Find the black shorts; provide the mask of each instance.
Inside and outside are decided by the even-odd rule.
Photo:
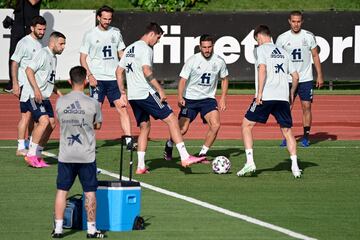
[[[68,163],[58,162],[57,189],[67,191],[69,191],[73,184],[75,180],[76,176],[78,176],[82,186],[84,192],[95,192],[98,186],[97,177],[97,172],[96,161],[89,163]]]

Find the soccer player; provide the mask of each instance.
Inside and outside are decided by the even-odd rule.
[[[220,127],[220,115],[218,109],[218,105],[215,97],[219,78],[221,79],[222,94],[219,103],[220,110],[223,111],[226,109],[226,96],[228,88],[228,72],[225,61],[219,56],[213,53],[214,40],[212,36],[205,34],[200,37],[200,52],[194,55],[187,60],[180,73],[180,78],[178,86],[178,104],[181,108],[179,116],[179,124],[182,135],[185,135],[189,128],[190,123],[195,119],[199,112],[203,121],[208,124],[209,128],[205,137],[205,141],[200,151],[199,156],[206,156],[207,152],[215,140]],[[164,156],[165,160],[171,160],[173,144],[171,140],[168,140],[165,145]],[[210,163],[205,158],[201,163]]]
[[[28,65],[37,51],[39,51],[42,47],[40,41],[43,37],[45,33],[46,27],[46,21],[43,17],[39,16],[35,16],[31,22],[31,33],[26,36],[19,41],[17,45],[13,55],[11,57],[12,62],[11,65],[11,70],[13,85],[13,94],[20,99],[21,92],[23,87],[24,83],[28,81],[25,72],[25,70]],[[27,109],[24,102],[20,102],[20,106],[21,118],[18,124],[18,145],[16,155],[21,156],[25,156],[27,152],[25,144],[25,139],[26,129],[29,127],[28,133],[30,137],[33,125],[33,121],[31,119],[31,113],[29,109]]]
[[[256,168],[253,157],[253,143],[252,130],[256,123],[266,123],[270,114],[274,116],[280,126],[281,131],[288,143],[287,148],[290,154],[291,162],[291,170],[294,177],[298,179],[301,175],[301,171],[298,166],[296,151],[296,141],[291,131],[292,123],[289,100],[293,102],[295,92],[298,82],[298,75],[286,51],[282,48],[276,46],[272,43],[270,29],[265,25],[258,25],[254,31],[254,37],[259,46],[254,50],[255,62],[255,84],[256,90],[255,97],[243,119],[242,128],[243,139],[245,148],[246,158],[245,166],[241,170],[237,172],[237,176],[243,176],[249,173],[255,172]],[[292,86],[289,99],[289,87],[287,77],[289,72],[292,77]]]
[[[176,118],[170,107],[166,102],[166,96],[163,89],[155,77],[152,68],[153,51],[152,47],[158,42],[164,32],[157,23],[150,23],[146,28],[144,35],[140,39],[129,46],[125,49],[123,58],[120,61],[117,70],[117,76],[119,88],[121,92],[121,105],[126,107],[128,99],[133,110],[140,132],[138,143],[137,153],[138,157],[137,174],[144,174],[149,172],[145,165],[145,156],[150,130],[150,115],[155,119],[160,119],[168,125],[171,137],[176,145],[180,155],[182,167],[186,167],[204,159],[204,157],[200,158],[194,157],[189,155],[184,144],[178,123]],[[128,91],[128,98],[126,95],[124,84],[124,78],[126,76]]]
[[[130,118],[126,107],[122,106],[120,102],[121,95],[118,88],[115,74],[118,63],[123,54],[125,47],[121,33],[119,29],[111,26],[112,16],[114,11],[111,7],[103,6],[97,10],[97,20],[99,24],[85,34],[82,45],[80,49],[80,63],[87,71],[87,75],[90,85],[90,95],[102,104],[104,102],[105,96],[107,97],[111,107],[115,107],[120,116],[121,126],[125,135],[130,136],[131,132]],[[131,138],[129,136],[126,140],[127,148],[131,150],[132,146]]]
[[[29,150],[25,158],[25,159],[30,166],[38,168],[50,166],[41,158],[41,152],[48,140],[55,126],[54,114],[51,103],[49,98],[53,92],[61,96],[61,92],[54,86],[57,61],[56,55],[58,55],[62,53],[65,47],[65,36],[59,32],[53,32],[50,36],[48,46],[39,50],[27,67],[25,71],[28,79],[28,82],[24,84],[24,87],[19,101],[27,103],[24,105],[31,111],[32,117],[36,124],[32,133],[32,140],[30,141]]]
[[[312,121],[311,105],[313,100],[313,87],[312,85],[313,77],[311,57],[313,60],[317,74],[316,87],[321,88],[324,83],[320,60],[318,52],[316,40],[314,34],[301,28],[303,23],[303,14],[299,11],[294,11],[290,13],[288,21],[290,25],[290,30],[282,34],[277,38],[276,45],[285,49],[289,53],[291,60],[294,64],[295,68],[299,75],[299,84],[294,96],[299,95],[301,102],[303,114],[302,120],[303,124],[303,137],[301,141],[302,147],[308,147],[310,144],[309,137]],[[284,139],[280,146],[286,146],[286,140]]]
[[[52,233],[53,238],[63,238],[63,221],[66,204],[67,195],[75,180],[78,175],[85,195],[85,207],[87,215],[87,238],[104,238],[104,234],[96,229],[96,205],[97,175],[95,152],[96,142],[94,129],[100,129],[102,120],[102,116],[100,106],[97,100],[87,96],[83,93],[86,77],[86,69],[80,66],[75,66],[70,71],[70,79],[72,86],[72,91],[68,94],[61,97],[57,100],[56,107],[56,111],[60,125],[60,141],[58,163],[57,188],[55,203],[55,228]]]

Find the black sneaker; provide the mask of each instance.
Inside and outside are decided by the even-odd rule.
[[[86,233],[88,234],[86,236],[89,240],[89,238],[93,238],[100,239],[105,238],[105,236],[101,231],[97,231],[93,234]]]
[[[169,147],[168,144],[169,140],[167,140],[165,144],[164,153],[164,159],[168,161],[171,161],[172,159],[172,153],[173,147]]]
[[[12,93],[13,91],[12,87],[5,87],[3,90],[8,93]]]
[[[53,230],[51,234],[51,237],[54,238],[63,238],[64,236],[64,234],[62,233],[55,233],[55,230]]]

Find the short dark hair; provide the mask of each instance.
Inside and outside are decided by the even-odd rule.
[[[84,67],[80,66],[74,66],[76,67],[72,67],[69,73],[70,77],[70,80],[72,84],[75,84],[82,85],[86,78],[86,69]]]
[[[200,43],[204,41],[212,41],[210,42],[214,43],[214,39],[211,35],[207,34],[202,34],[204,35],[201,35],[200,39]]]
[[[151,32],[154,32],[156,34],[160,34],[161,36],[164,32],[163,30],[158,23],[152,22],[151,22],[146,26],[145,33],[146,34],[147,34]]]
[[[42,25],[46,25],[46,21],[45,18],[44,18],[41,16],[34,16],[31,21],[31,25],[29,26],[35,27],[37,24]]]
[[[56,39],[61,38],[66,39],[65,35],[59,32],[55,31],[51,33],[50,38],[55,38]]]
[[[300,16],[301,18],[302,19],[303,19],[303,15],[301,11],[295,10],[297,11],[294,11],[290,12],[289,18],[290,20],[292,16]]]
[[[96,16],[102,17],[101,16],[103,11],[104,12],[111,12],[112,14],[114,13],[114,9],[109,6],[105,5],[103,5],[103,6],[99,8],[96,12]]]
[[[258,25],[254,30],[254,37],[255,39],[257,35],[260,34],[266,35],[271,37],[271,32],[268,26],[266,25]]]

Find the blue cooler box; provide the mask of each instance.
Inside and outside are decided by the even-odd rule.
[[[96,224],[97,229],[108,231],[132,231],[135,219],[139,215],[140,217],[141,201],[141,188],[139,182],[129,181],[98,181],[98,188],[96,194],[97,201]],[[86,212],[85,207],[83,210],[83,229],[87,229]]]

